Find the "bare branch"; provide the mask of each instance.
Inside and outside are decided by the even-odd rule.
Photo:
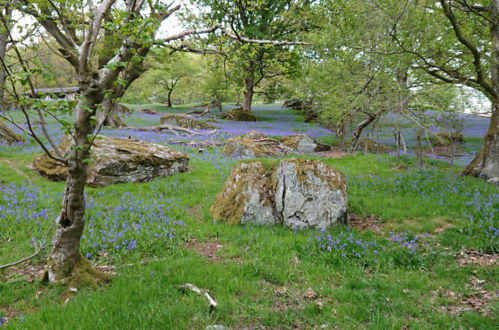
[[[445,15],[448,19],[452,26],[456,37],[462,45],[463,45],[472,53],[473,59],[473,64],[477,75],[476,80],[478,84],[479,84],[492,95],[496,96],[495,92],[491,86],[487,83],[485,79],[481,61],[481,55],[479,51],[463,34],[460,27],[456,17],[452,11],[446,0],[440,0],[440,4],[441,4]]]

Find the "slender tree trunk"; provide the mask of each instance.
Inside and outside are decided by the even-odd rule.
[[[172,89],[168,89],[167,94],[167,107],[171,108],[173,106],[171,96],[172,98],[173,87]]]
[[[101,104],[101,110],[97,112],[97,117],[98,123],[107,126],[114,128],[121,128],[127,126],[125,122],[121,119],[119,115],[123,112],[122,106],[115,102],[113,94],[107,94]]]
[[[46,274],[46,279],[51,282],[65,283],[67,279],[75,280],[80,278],[82,273],[92,274],[92,278],[99,277],[103,280],[105,276],[92,268],[80,253],[80,239],[83,232],[85,221],[85,205],[84,190],[88,174],[88,160],[90,156],[88,136],[92,135],[94,128],[91,118],[95,113],[97,104],[102,101],[103,96],[100,91],[83,93],[81,98],[76,107],[75,117],[74,147],[70,153],[68,168],[68,174],[61,212],[56,221],[56,230],[53,240],[53,249],[49,257]]]
[[[249,77],[245,79],[245,90],[244,90],[242,106],[243,111],[251,112],[252,101],[254,93],[254,79],[253,77]]]
[[[4,100],[5,90],[3,86],[5,86],[6,77],[6,73],[5,69],[3,65],[0,65],[0,111],[4,109],[5,105]],[[8,36],[7,32],[2,29],[0,33],[0,56],[5,62],[5,58],[7,50],[8,40]],[[5,17],[9,17],[10,15],[10,11],[9,7],[4,9],[0,9],[5,12],[3,13]]]
[[[352,145],[352,150],[356,150],[358,146],[358,142],[362,133],[363,130],[373,122],[375,121],[376,117],[375,115],[368,115],[370,116],[358,124],[352,138],[352,142],[351,147]]]
[[[421,128],[417,128],[416,131],[416,153],[417,163],[417,167],[421,169],[423,166],[423,160],[422,141],[423,129]]]

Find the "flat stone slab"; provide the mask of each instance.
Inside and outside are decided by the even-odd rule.
[[[158,177],[167,176],[180,172],[184,172],[188,170],[189,157],[185,154],[160,145],[140,140],[98,136],[91,149],[92,154],[87,182],[89,186],[105,186],[117,183],[127,183],[146,182]],[[51,159],[45,153],[34,157],[33,166],[42,176],[54,181],[61,181],[67,178],[67,167]],[[68,154],[71,143],[71,138],[66,136],[60,146],[62,152]]]

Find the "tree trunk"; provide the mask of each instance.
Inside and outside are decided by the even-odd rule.
[[[93,280],[100,279],[106,279],[106,275],[99,272],[92,268],[87,260],[82,257],[80,250],[80,240],[84,227],[85,205],[84,190],[87,177],[88,160],[90,156],[88,136],[92,135],[94,128],[91,118],[95,113],[96,105],[102,101],[102,94],[85,93],[76,106],[75,132],[75,146],[71,152],[68,167],[68,175],[61,213],[56,221],[56,230],[53,240],[53,248],[49,258],[46,273],[46,279],[51,282],[64,283],[68,281],[78,281],[84,278]]]
[[[370,114],[369,117],[364,120],[358,124],[352,138],[352,142],[351,144],[353,152],[357,149],[359,140],[363,130],[373,122],[375,121],[376,117],[375,115]]]
[[[416,131],[416,150],[417,166],[420,170],[423,166],[423,158],[422,143],[423,129],[421,128],[417,128]]]
[[[252,101],[254,93],[254,79],[251,77],[245,79],[245,88],[243,96],[243,100],[242,107],[243,111],[251,112]]]
[[[171,108],[173,106],[171,96],[172,96],[173,88],[172,89],[168,89],[167,94],[167,107]]]
[[[0,111],[4,109],[5,105],[4,100],[4,94],[5,89],[4,89],[6,78],[6,73],[5,69],[3,65],[0,65]],[[6,51],[7,53],[8,36],[7,32],[2,29],[2,31],[0,34],[0,57],[1,57],[3,61],[5,61]],[[9,8],[2,9],[2,11],[6,11],[3,13],[5,17],[9,17],[10,15],[10,10]]]
[[[114,101],[112,94],[108,94],[104,99],[101,104],[102,109],[97,112],[97,119],[99,124],[104,126],[108,126],[114,128],[121,128],[127,126],[125,122],[120,118],[119,114],[123,112],[123,107]]]
[[[465,169],[462,174],[466,175],[480,177],[495,183],[499,183],[499,98],[493,101],[492,108],[492,114],[489,128],[484,138],[482,147],[481,149],[472,161]]]
[[[465,169],[462,174],[467,175],[480,177],[494,183],[499,183],[499,0],[492,0],[490,8],[491,27],[490,29],[492,45],[490,69],[491,71],[491,80],[493,92],[491,99],[492,106],[491,111],[491,119],[488,131],[484,137],[482,148],[469,165]]]

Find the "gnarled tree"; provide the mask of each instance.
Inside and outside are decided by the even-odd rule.
[[[77,1],[65,1],[65,7],[51,0],[28,1],[24,0],[13,3],[16,9],[32,16],[58,43],[60,53],[73,67],[78,80],[79,96],[74,112],[74,122],[69,132],[74,140],[69,156],[64,157],[58,152],[51,152],[42,145],[50,157],[66,165],[69,171],[60,214],[56,220],[56,230],[46,272],[48,280],[52,282],[65,282],[85,271],[92,277],[99,276],[82,256],[80,250],[80,241],[85,222],[85,203],[84,192],[91,146],[95,138],[96,122],[95,117],[106,96],[113,93],[115,88],[120,85],[120,75],[127,75],[129,65],[137,59],[138,51],[152,44],[151,32],[159,22],[154,18],[147,19],[143,17],[151,10],[151,3],[144,0],[103,0],[98,3]],[[97,65],[95,49],[98,39],[106,28],[111,28],[105,22],[108,13],[114,13],[119,19],[113,21],[114,32],[120,36],[120,43],[113,55],[102,65]]]

